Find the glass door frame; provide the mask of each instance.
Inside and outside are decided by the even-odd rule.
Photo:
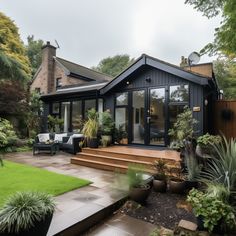
[[[146,137],[145,144],[149,146],[167,146],[168,142],[168,107],[169,95],[169,91],[168,86],[160,86],[156,87],[149,87],[146,96],[147,107],[146,118],[146,128],[147,132]],[[150,134],[150,122],[151,98],[151,90],[154,89],[164,89],[164,140],[163,144],[152,144],[150,143],[151,139]]]

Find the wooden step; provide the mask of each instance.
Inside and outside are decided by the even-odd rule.
[[[101,162],[115,164],[119,165],[123,165],[127,166],[132,163],[134,163],[134,161],[133,159],[125,158],[116,158],[108,156],[95,154],[91,154],[82,152],[78,154],[77,157],[89,160],[99,161]],[[148,167],[152,167],[152,162],[145,161],[135,160],[135,163],[138,164]]]
[[[98,169],[106,170],[116,172],[116,171],[120,173],[126,173],[126,172],[128,168],[127,166],[123,165],[114,164],[110,163],[106,163],[99,161],[85,159],[77,157],[75,157],[71,159],[71,163],[81,165]]]
[[[97,155],[102,156],[108,156],[114,158],[123,159],[127,159],[135,161],[141,161],[153,163],[156,160],[160,159],[164,159],[165,160],[167,164],[175,164],[180,162],[176,160],[175,160],[171,158],[156,157],[152,156],[147,156],[139,155],[138,152],[138,148],[137,150],[137,154],[124,153],[116,152],[115,150],[113,151],[112,149],[108,151],[109,150],[102,150],[102,148],[96,149],[87,148],[83,148],[82,151],[82,153]]]

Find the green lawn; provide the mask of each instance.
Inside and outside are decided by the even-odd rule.
[[[41,169],[34,167],[29,166],[8,161],[4,161],[4,166],[0,168],[0,206],[2,206],[6,198],[10,195],[18,191],[25,191],[29,190],[46,192],[55,196],[74,189],[87,185],[91,183],[90,181],[60,174]]]

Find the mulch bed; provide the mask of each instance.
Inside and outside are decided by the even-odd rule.
[[[164,228],[174,229],[181,219],[187,220],[196,223],[196,217],[192,214],[190,206],[186,202],[186,196],[182,195],[167,193],[157,193],[153,191],[148,198],[146,204],[142,206],[132,201],[128,201],[123,207],[121,211],[130,216],[139,219],[149,222],[156,225],[166,227]]]

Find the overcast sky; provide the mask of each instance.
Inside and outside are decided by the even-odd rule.
[[[220,18],[208,19],[188,5],[184,5],[184,0],[0,0],[0,10],[15,21],[20,31],[21,37],[25,42],[28,35],[34,35],[36,39],[42,39],[45,41],[50,41],[53,45],[56,38],[61,48],[57,51],[57,55],[64,58],[81,64],[90,67],[96,65],[102,58],[126,53],[135,58],[139,57],[143,53],[145,53],[171,63],[179,64],[181,55],[187,56],[193,51],[198,51],[205,45],[213,40],[214,36],[214,28],[219,26]],[[201,58],[201,62],[211,61],[213,59],[206,56]]]

